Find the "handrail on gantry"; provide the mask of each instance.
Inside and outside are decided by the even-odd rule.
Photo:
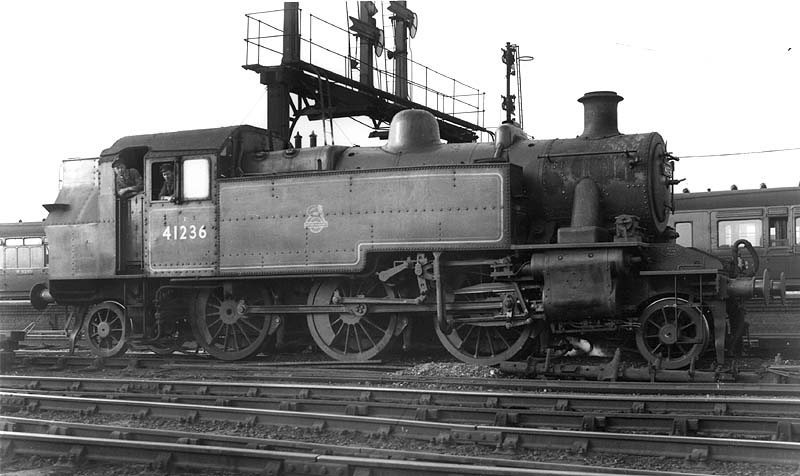
[[[384,66],[377,64],[369,65],[374,75],[374,87],[393,95],[392,87],[397,80],[405,79],[408,86],[407,100],[455,117],[468,118],[482,130],[485,111],[485,94],[478,89],[408,57],[408,78],[400,78],[391,67],[393,63],[384,61]],[[300,50],[301,60],[319,66],[353,80],[353,71],[367,67],[355,54],[351,54],[349,37],[353,33],[311,13],[307,25],[308,37],[300,36],[302,46]],[[280,28],[273,25],[282,22],[284,9],[247,14],[246,66],[268,66],[281,64],[283,60],[283,40],[286,33]],[[347,45],[347,54],[335,49],[337,44]],[[315,41],[314,35],[324,39]]]

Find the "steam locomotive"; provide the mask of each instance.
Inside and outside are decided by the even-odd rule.
[[[398,341],[412,346],[415,326],[432,326],[442,345],[461,361],[490,366],[564,344],[578,336],[631,334],[645,359],[665,369],[689,366],[712,344],[719,364],[743,327],[740,300],[782,293],[782,283],[767,276],[743,277],[713,255],[675,244],[675,232],[667,226],[672,207],[673,161],[659,133],[620,134],[617,129],[617,93],[604,91],[584,94],[584,132],[574,139],[533,140],[512,123],[499,126],[494,143],[441,143],[437,122],[424,110],[405,110],[394,116],[386,145],[379,147],[332,146],[271,150],[268,131],[246,126],[124,137],[94,158],[63,161],[63,184],[44,224],[51,251],[49,286],[32,293],[32,304],[42,307],[53,301],[78,307],[90,346],[100,356],[120,355],[134,341],[166,353],[192,339],[219,360],[238,360],[254,356],[303,318],[314,343],[333,359],[366,361]],[[144,191],[130,198],[117,199],[112,164],[119,159],[144,177]],[[161,199],[163,165],[175,170],[175,198]]]

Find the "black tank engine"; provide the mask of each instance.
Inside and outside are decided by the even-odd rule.
[[[238,360],[266,350],[303,319],[314,342],[333,359],[370,360],[399,339],[408,347],[413,343],[412,326],[432,326],[444,347],[464,362],[492,365],[591,335],[634,338],[641,355],[664,368],[688,367],[712,342],[719,364],[743,323],[737,301],[755,295],[779,294],[782,286],[768,277],[737,278],[713,255],[675,244],[675,232],[666,226],[672,210],[673,161],[659,133],[620,134],[617,129],[617,104],[622,98],[612,92],[593,92],[580,99],[585,109],[584,132],[574,139],[533,140],[511,123],[498,127],[495,143],[441,144],[437,122],[424,110],[405,110],[393,118],[387,143],[381,147],[324,146],[271,151],[268,131],[248,126],[125,137],[94,159],[64,160],[62,187],[45,223],[50,250],[50,286],[33,300],[39,304],[51,300],[80,307],[86,335],[96,353],[107,356],[122,353],[133,340],[167,353],[193,339],[219,359]],[[112,163],[120,159],[144,177],[144,191],[130,198],[116,199]],[[164,164],[175,171],[175,198],[159,198]]]

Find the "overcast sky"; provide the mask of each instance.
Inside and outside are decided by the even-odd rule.
[[[499,105],[505,81],[500,49],[508,42],[519,44],[521,54],[534,57],[522,67],[525,130],[538,139],[574,137],[583,131],[582,107],[576,100],[587,91],[614,90],[626,99],[619,105],[619,129],[625,133],[657,131],[665,137],[669,150],[678,156],[729,154],[799,148],[800,78],[800,6],[797,2],[677,1],[516,1],[472,2],[408,0],[408,7],[419,15],[418,34],[411,42],[412,59],[486,92],[486,127],[496,127],[505,116]],[[246,13],[282,9],[283,1],[236,1],[142,0],[132,1],[46,0],[31,2],[16,0],[0,4],[0,49],[4,71],[0,77],[0,122],[4,152],[0,166],[0,222],[42,220],[46,213],[40,204],[53,202],[57,195],[59,162],[68,157],[94,157],[122,136],[242,124],[266,126],[266,96],[257,74],[240,68],[245,62]],[[734,182],[741,188],[797,186],[800,181],[800,150],[780,152],[682,159],[675,174],[693,191],[727,189]],[[346,27],[345,2],[300,1],[304,23],[310,13]],[[336,144],[370,143],[354,129],[336,126]],[[339,51],[347,51],[346,37],[339,45],[315,29],[313,39]],[[355,16],[356,2],[349,2],[349,13]],[[321,134],[320,124],[309,126]]]

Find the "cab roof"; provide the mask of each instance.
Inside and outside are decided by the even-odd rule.
[[[118,155],[121,151],[131,148],[147,148],[152,153],[192,151],[217,151],[224,145],[227,139],[242,130],[260,131],[266,134],[265,130],[250,125],[238,125],[225,127],[174,132],[127,136],[119,139],[110,147],[104,150],[100,155],[103,159]]]

